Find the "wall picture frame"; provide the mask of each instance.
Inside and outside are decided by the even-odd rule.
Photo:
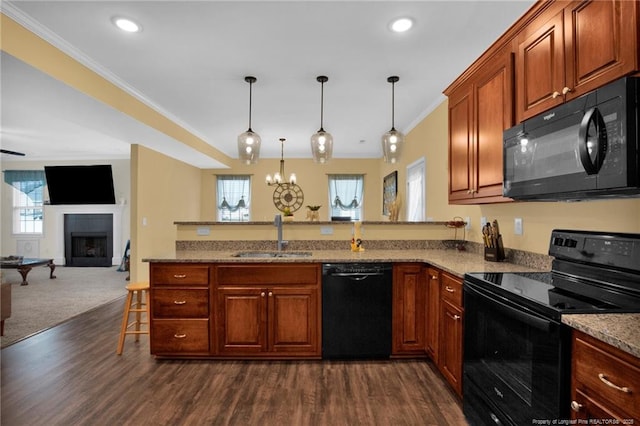
[[[396,199],[397,195],[397,171],[394,171],[383,178],[383,216],[390,216],[390,206],[392,202]]]

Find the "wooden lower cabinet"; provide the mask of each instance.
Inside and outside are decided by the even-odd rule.
[[[573,334],[572,351],[571,414],[573,421],[578,419],[585,422],[577,424],[600,424],[605,419],[609,419],[609,424],[633,424],[629,422],[640,419],[640,365],[639,359],[608,344],[574,329]]]
[[[463,283],[461,279],[453,276],[445,272],[441,272],[440,277],[440,298],[439,333],[439,343],[438,366],[441,372],[458,395],[462,396],[463,343]]]
[[[209,302],[209,266],[201,264],[160,264],[152,263],[150,267],[150,347],[151,353],[157,356],[176,356],[180,357],[201,356],[207,356],[212,352],[210,334],[211,328]]]
[[[427,294],[426,327],[425,349],[428,356],[432,359],[435,364],[438,364],[439,358],[439,338],[440,296],[440,270],[429,266],[426,270]]]
[[[425,317],[426,295],[426,287],[424,277],[423,265],[415,263],[393,265],[393,294],[392,317],[392,355],[397,356],[425,356],[425,330],[426,324]]]
[[[217,267],[216,297],[216,331],[218,355],[240,357],[321,357],[320,265],[284,265],[233,265]],[[239,282],[242,276],[244,283]]]

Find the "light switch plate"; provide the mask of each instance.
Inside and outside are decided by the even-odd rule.
[[[486,225],[487,221],[487,217],[483,216],[482,216],[480,220],[480,227],[482,228]]]
[[[515,218],[514,221],[514,234],[517,235],[523,235],[523,225],[522,218]]]
[[[206,236],[210,235],[210,228],[208,227],[198,227],[197,230],[197,235],[200,236]]]

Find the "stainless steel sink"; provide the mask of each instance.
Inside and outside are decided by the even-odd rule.
[[[244,252],[239,252],[232,255],[233,257],[248,258],[289,258],[308,257],[313,254],[310,252],[301,252],[267,251],[246,251]]]

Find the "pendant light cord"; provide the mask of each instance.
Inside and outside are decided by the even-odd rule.
[[[323,95],[324,81],[322,81],[321,84],[321,124],[320,131],[324,131],[323,126]]]
[[[392,82],[392,130],[395,130],[395,82]]]
[[[249,131],[253,131],[251,129],[251,122],[252,104],[252,86],[253,82],[251,80],[250,83],[250,87],[249,106]]]

